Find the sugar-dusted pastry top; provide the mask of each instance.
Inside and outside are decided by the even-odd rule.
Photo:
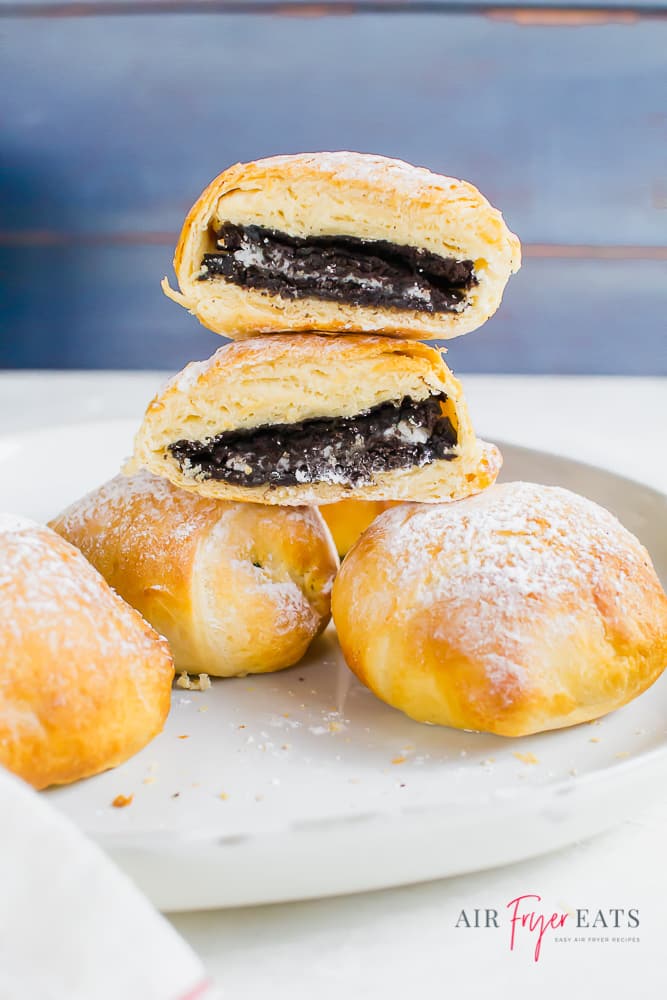
[[[0,517],[0,762],[37,787],[76,780],[120,763],[143,746],[160,730],[168,712],[173,665],[166,642],[110,588],[79,551],[50,530],[7,515]]]
[[[485,647],[499,616],[513,623],[526,612],[532,619],[540,610],[547,618],[551,607],[562,602],[574,616],[583,590],[598,600],[604,590],[608,594],[607,610],[621,627],[625,615],[640,612],[645,598],[641,586],[651,559],[642,545],[610,512],[584,497],[564,489],[525,483],[501,484],[460,504],[425,508],[401,507],[383,515],[374,528],[383,540],[385,558],[394,565],[395,584],[408,587],[421,580],[420,601],[434,603],[445,596],[450,607],[475,606],[478,628],[466,632],[462,647],[468,655],[477,656]],[[506,662],[510,672],[518,666],[511,654],[512,637],[508,632]],[[433,555],[447,561],[446,574],[434,572]],[[557,620],[558,627],[567,630],[568,618],[561,614]]]
[[[195,203],[184,225],[173,261],[181,292],[172,291],[165,279],[163,290],[216,332],[236,338],[279,331],[370,332],[421,339],[456,336],[480,326],[498,307],[508,277],[520,267],[520,244],[498,213],[472,184],[396,160],[368,154],[341,151],[273,157],[231,167],[217,177]]]
[[[311,507],[269,507],[213,499],[177,488],[167,480],[143,470],[129,476],[120,475],[74,503],[50,523],[57,532],[80,549],[114,589],[169,639],[178,669],[228,676],[282,669],[298,661],[329,621],[331,588],[339,563],[328,531],[318,510]]]
[[[357,673],[392,703],[418,718],[509,735],[568,725],[598,716],[637,695],[655,679],[667,663],[667,601],[645,549],[607,510],[567,490],[524,483],[507,483],[456,504],[431,506],[403,505],[379,516],[346,559],[334,593],[334,613],[342,643]],[[377,656],[376,636],[385,627],[386,657]]]

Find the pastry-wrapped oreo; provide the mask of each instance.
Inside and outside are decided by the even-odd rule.
[[[109,586],[76,548],[52,531],[21,519],[0,514],[0,764],[37,788],[71,782],[118,765],[138,751],[161,730],[169,710],[173,665],[167,643],[130,607]]]
[[[645,549],[607,510],[566,490],[524,483],[507,483],[454,505],[403,505],[379,516],[345,558],[334,587],[333,612],[339,640],[349,667],[380,698],[419,721],[514,737],[573,725],[600,717],[638,696],[656,680],[667,664],[667,600]]]
[[[330,535],[318,511],[312,507],[280,508],[213,500],[178,489],[169,482],[144,471],[131,476],[119,476],[73,504],[52,522],[53,529],[79,548],[113,588],[169,640],[178,669],[223,676],[275,671],[295,664],[330,620],[330,590],[339,564]]]
[[[280,331],[371,332],[423,339],[450,338],[478,328],[497,310],[509,276],[520,267],[520,244],[498,213],[473,185],[382,156],[345,152],[279,156],[230,167],[211,183],[188,213],[173,260],[180,292],[173,291],[164,279],[165,294],[189,309],[207,328],[232,338]]]
[[[150,404],[136,438],[134,463],[185,488],[209,497],[269,504],[321,504],[345,499],[445,501],[469,495],[493,483],[501,464],[498,450],[476,439],[460,386],[436,350],[420,343],[368,336],[325,337],[310,334],[261,337],[224,345],[208,361],[190,364],[163,389]]]

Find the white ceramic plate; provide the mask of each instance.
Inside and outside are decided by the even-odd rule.
[[[44,794],[108,850],[160,907],[173,910],[274,901],[367,890],[494,866],[544,852],[602,830],[634,814],[663,784],[667,771],[667,675],[634,703],[595,724],[513,741],[419,725],[378,701],[348,673],[330,630],[300,665],[276,675],[216,682],[204,693],[174,690],[173,708],[164,733],[123,767],[81,783]],[[129,450],[134,426],[124,421],[79,427],[61,427],[0,440],[0,508],[44,520],[113,473]],[[648,546],[664,582],[667,577],[666,496],[598,469],[539,452],[504,445],[504,479],[525,479],[570,487],[611,508]],[[134,796],[131,806],[119,809],[110,805],[118,794]]]

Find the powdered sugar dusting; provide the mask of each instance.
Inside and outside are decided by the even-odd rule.
[[[195,387],[199,379],[215,362],[219,353],[222,348],[219,348],[210,358],[199,361],[193,361],[187,364],[183,370],[175,375],[167,381],[162,391],[163,392],[172,387],[183,392],[188,392]]]
[[[96,566],[114,538],[119,547],[130,547],[138,559],[149,555],[155,547],[156,526],[165,521],[169,522],[169,539],[171,543],[186,542],[201,528],[216,507],[217,501],[194,497],[172,485],[169,481],[144,470],[129,476],[119,475],[74,503],[56,519],[57,530],[77,543],[84,536],[86,540],[85,553]],[[95,524],[103,527],[103,531],[95,532]]]
[[[165,668],[168,662],[166,645],[148,627],[107,585],[80,552],[46,528],[0,535],[0,618],[3,624],[3,677],[0,687],[12,684],[12,670],[29,670],[24,651],[27,643],[48,653],[40,683],[42,687],[58,687],[58,678],[63,672],[71,674],[73,663],[87,674],[86,689],[90,691],[109,682],[109,674],[122,666],[134,676],[138,698],[144,699],[144,683],[149,694],[154,687],[158,643],[163,647]],[[91,656],[86,665],[86,653]]]
[[[293,163],[300,168],[304,166],[352,182],[372,183],[384,176],[394,187],[405,195],[419,196],[430,189],[445,190],[449,187],[455,187],[459,193],[464,184],[459,180],[434,173],[426,168],[418,167],[401,160],[372,154],[341,150],[337,151],[281,156],[273,157],[264,163],[286,164]],[[475,192],[477,198],[481,197]]]
[[[526,680],[527,665],[533,671],[550,639],[555,643],[575,631],[583,608],[596,610],[599,593],[616,589],[613,598],[621,614],[626,601],[636,608],[637,595],[632,590],[636,576],[645,577],[648,555],[638,541],[607,510],[567,490],[524,483],[510,483],[493,487],[478,496],[447,505],[398,507],[381,515],[371,530],[376,533],[376,557],[390,566],[395,592],[413,595],[407,602],[410,612],[439,608],[432,632],[484,667],[490,686],[512,698],[512,692]]]
[[[268,559],[263,567],[249,566],[245,560],[230,560],[232,567],[236,568],[237,580],[242,578],[241,574],[250,574],[252,579],[252,595],[265,598],[272,608],[271,627],[276,636],[288,636],[296,630],[315,630],[319,625],[320,617],[299,585],[291,579],[281,579],[275,573],[281,569],[272,566],[272,560]],[[321,593],[326,594],[331,588],[325,584]]]
[[[18,532],[31,529],[37,527],[35,522],[22,516],[0,512],[0,533],[9,533]]]

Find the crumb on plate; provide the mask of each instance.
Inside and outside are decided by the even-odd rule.
[[[111,804],[115,808],[123,808],[128,806],[132,804],[134,796],[131,793],[129,796],[118,794],[114,799]]]
[[[211,688],[211,681],[209,675],[205,673],[201,673],[197,676],[193,675],[192,678],[186,671],[182,671],[176,681],[177,687],[188,690],[196,690],[203,691]]]

